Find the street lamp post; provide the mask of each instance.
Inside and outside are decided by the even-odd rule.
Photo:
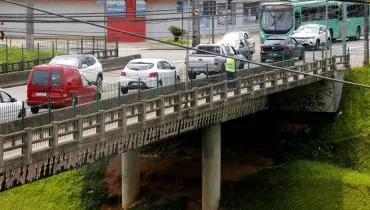
[[[328,0],[326,0],[326,3],[325,8],[327,9],[325,9],[326,29],[325,35],[326,43],[329,44],[328,41]],[[328,58],[328,50],[326,46],[325,49],[325,61],[326,63],[326,59]],[[333,38],[334,37],[331,37],[331,41]],[[329,46],[331,47],[331,43]]]

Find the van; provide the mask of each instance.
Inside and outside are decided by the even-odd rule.
[[[87,103],[96,100],[97,93],[97,89],[95,85],[82,76],[76,67],[60,65],[45,64],[33,67],[29,76],[27,83],[27,100],[26,98],[27,105],[31,107],[31,112],[34,114],[38,113],[40,108],[49,108],[49,100],[51,108],[58,108],[71,106],[73,101],[76,104]],[[73,96],[75,96],[75,100],[73,100]]]

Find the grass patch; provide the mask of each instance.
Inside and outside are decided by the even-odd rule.
[[[185,38],[182,42],[180,37],[179,41],[175,42],[177,41],[174,41],[174,38],[165,38],[161,40],[167,42],[174,44],[185,46],[189,45],[190,46],[192,45],[192,41],[190,40],[185,40]]]
[[[222,185],[222,197],[221,201],[222,205],[226,209],[251,209],[256,210],[263,209],[286,210],[292,209],[309,210],[315,209],[328,210],[336,209],[357,210],[364,210],[370,209],[370,174],[357,172],[350,170],[323,163],[307,161],[294,161],[277,168],[267,169],[247,177],[239,183],[227,184]]]
[[[60,55],[64,53],[58,51],[53,53],[51,50],[39,50],[39,55],[37,50],[36,48],[33,50],[28,50],[24,49],[23,52],[23,60],[25,61],[35,61],[39,57],[40,59],[45,58],[52,58],[54,54],[55,55]],[[18,47],[8,47],[8,63],[21,62],[22,60],[22,49]],[[0,64],[2,64],[6,63],[6,48],[4,47],[0,47]],[[8,70],[9,72],[13,71],[17,71],[21,70],[21,66],[19,65],[8,65]],[[27,67],[25,64],[25,68]],[[34,64],[33,62],[31,63]]]
[[[17,187],[0,193],[0,199],[1,209],[8,210],[12,209],[21,210],[40,210],[38,209],[49,210],[82,209],[80,196],[82,191],[83,181],[78,170],[71,170],[51,177],[40,180],[33,183]]]
[[[365,88],[361,88],[348,85],[344,85],[343,92],[340,109],[342,110],[343,114],[336,120],[333,123],[319,131],[320,132],[319,139],[326,141],[330,140],[329,141],[334,143],[339,142],[346,140],[351,137],[360,134],[370,134],[370,90]],[[346,73],[346,80],[353,82],[370,85],[370,67],[359,68],[354,68]]]

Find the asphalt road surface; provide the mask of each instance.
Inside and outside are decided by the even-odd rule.
[[[176,66],[176,70],[183,73],[181,80],[184,80],[186,77],[184,69],[185,63],[186,50],[152,50],[136,48],[137,49],[130,49],[120,48],[120,56],[123,56],[133,54],[141,54],[142,58],[159,58],[168,60],[172,64]],[[363,39],[356,41],[347,42],[347,46],[351,55],[351,62],[352,66],[358,66],[362,65],[363,59],[364,47]],[[26,86],[16,86],[18,87],[6,88],[6,90],[14,97],[18,99],[16,100],[22,101],[26,101]],[[104,84],[118,84],[121,70],[115,70],[117,71],[108,72],[104,73]],[[318,59],[325,57],[325,51],[319,51],[307,50],[305,56],[306,62],[311,62],[313,58]],[[342,42],[339,41],[332,44],[332,50],[328,50],[328,56],[333,55],[342,55]],[[253,56],[253,61],[260,62],[259,50],[260,52],[259,43],[256,46],[256,52]],[[206,75],[200,75],[196,78],[204,78]],[[296,61],[296,64],[301,64],[303,61]],[[104,99],[109,96],[103,96]],[[251,65],[250,67],[257,66],[255,65]],[[109,95],[114,95],[113,93]],[[29,113],[26,115],[29,116]]]

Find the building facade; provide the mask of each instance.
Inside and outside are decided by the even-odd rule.
[[[35,8],[66,15],[79,19],[122,31],[160,39],[172,36],[168,29],[172,25],[180,27],[189,32],[190,37],[192,34],[192,23],[191,19],[193,12],[193,3],[186,0],[79,0],[33,0]],[[259,0],[235,0],[231,1],[219,0],[212,1],[206,0],[200,0],[199,8],[199,12],[201,23],[201,35],[207,35],[212,33],[212,18],[214,22],[214,34],[220,34],[226,31],[239,30],[253,30],[257,20],[257,9],[259,4]],[[145,41],[145,38],[134,36],[117,31],[108,30],[98,27],[76,22],[34,11],[35,32],[35,36],[75,35],[78,36],[107,36],[108,41],[135,42]],[[26,29],[26,8],[14,5],[4,2],[0,2],[0,19],[5,22],[7,34],[18,35],[25,35]],[[17,1],[26,5],[26,1]],[[229,7],[226,11],[226,3]]]

